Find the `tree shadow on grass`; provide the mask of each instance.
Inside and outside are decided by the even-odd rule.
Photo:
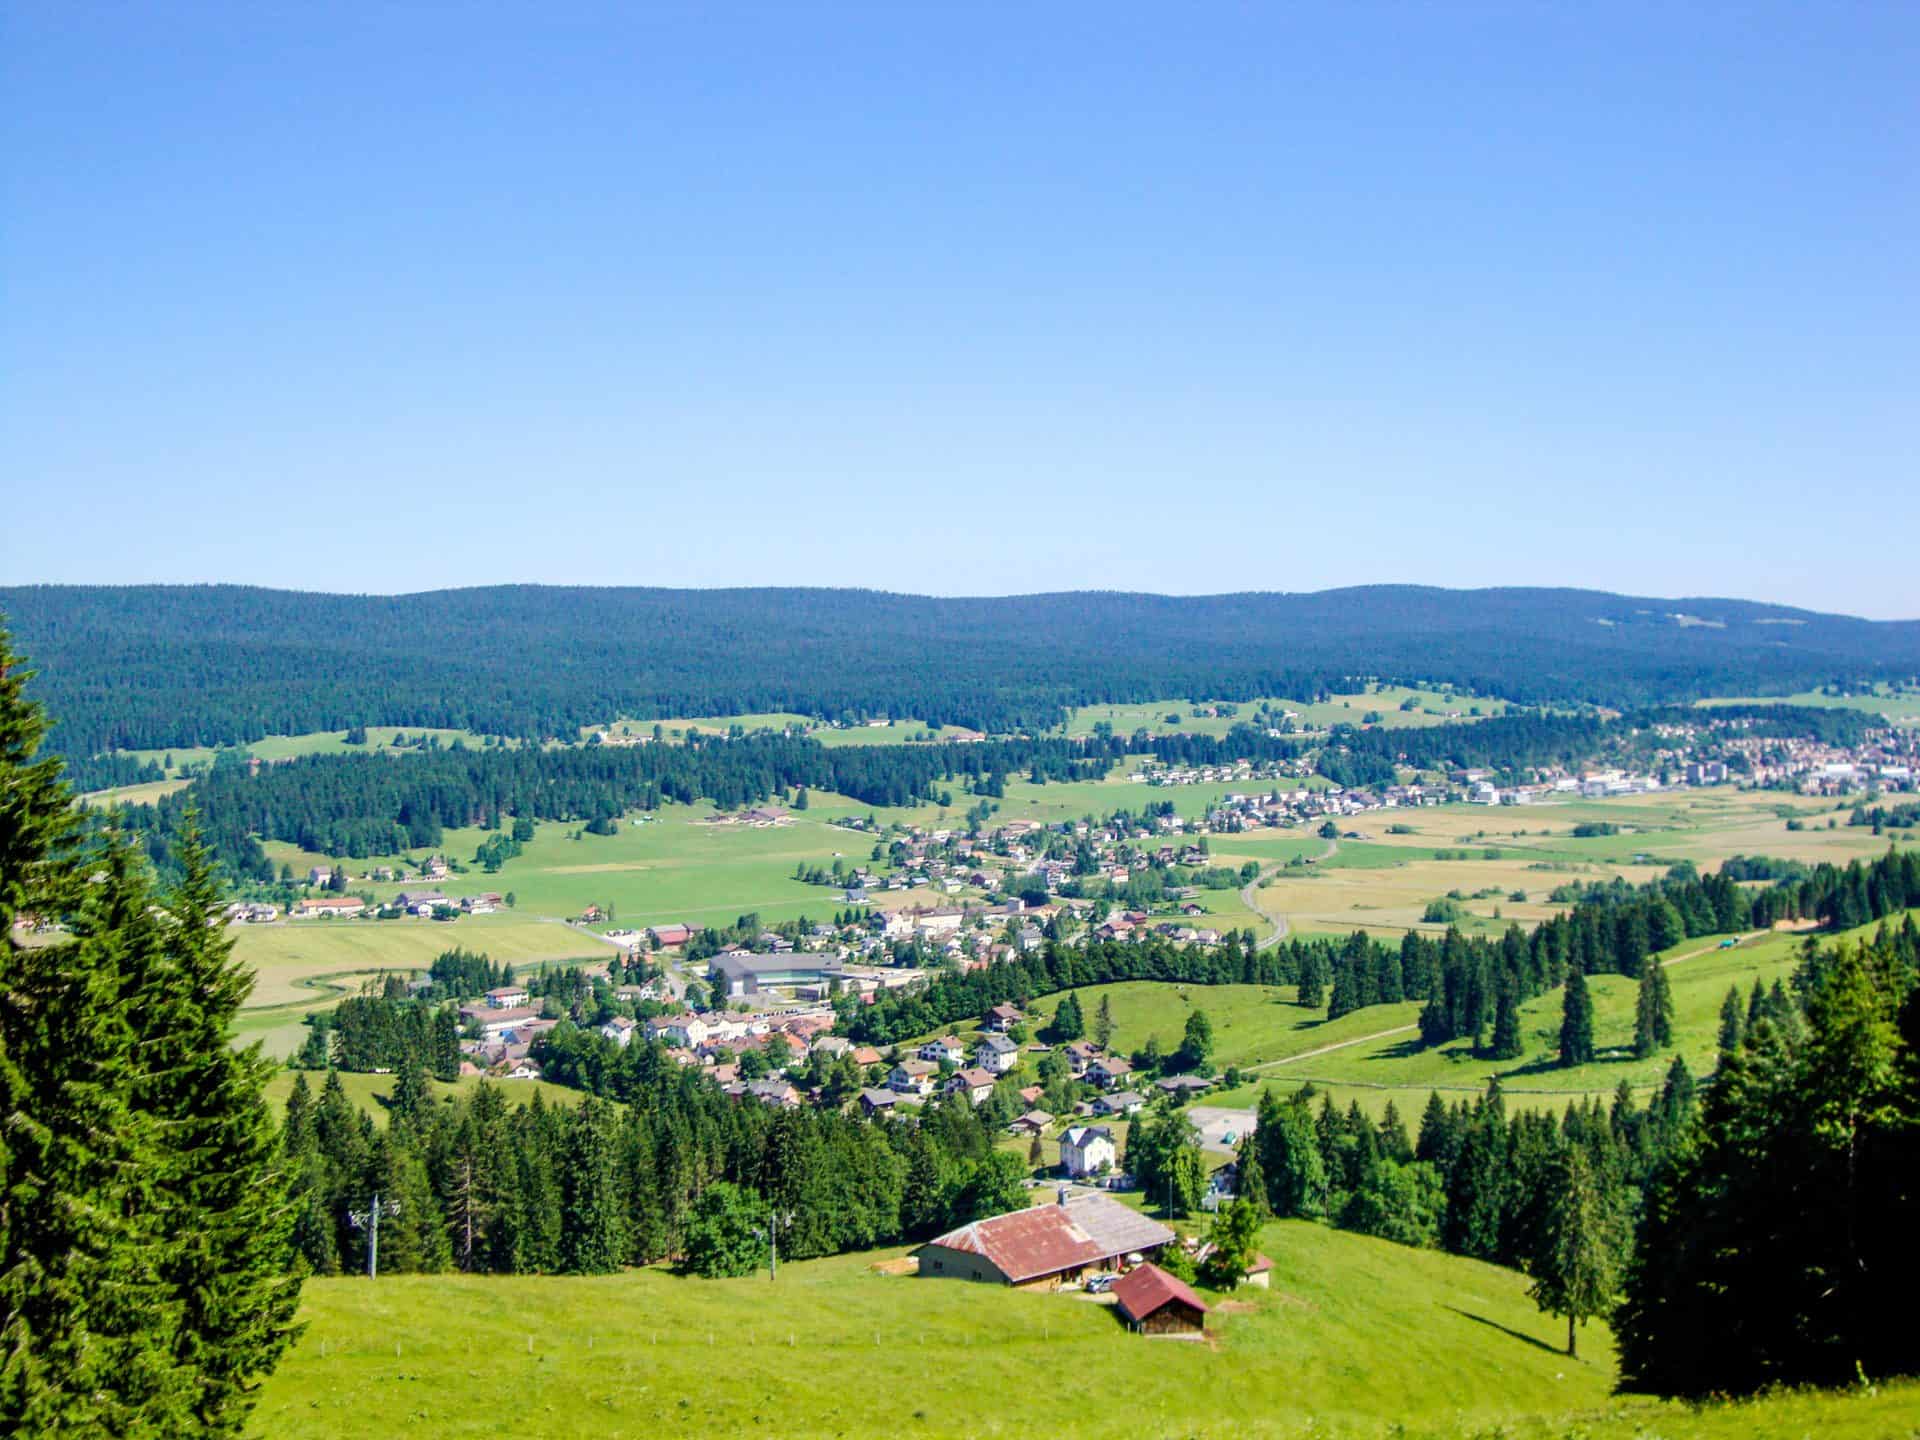
[[[1564,1350],[1481,1315],[1467,1311],[1456,1306],[1449,1305],[1444,1307],[1469,1320],[1486,1326],[1549,1354],[1565,1358]]]

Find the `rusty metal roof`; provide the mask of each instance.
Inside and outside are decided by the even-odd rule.
[[[1088,1265],[1171,1241],[1174,1233],[1108,1197],[1094,1195],[1075,1198],[1068,1205],[1046,1204],[981,1220],[935,1238],[931,1244],[984,1257],[1014,1284],[1063,1270]]]
[[[1208,1307],[1188,1285],[1150,1262],[1134,1269],[1114,1283],[1112,1291],[1121,1309],[1135,1323],[1141,1322],[1168,1304],[1177,1301],[1192,1307],[1201,1314],[1208,1313]]]

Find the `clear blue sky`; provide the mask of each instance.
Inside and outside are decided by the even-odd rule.
[[[1920,81],[1920,5],[1516,4],[968,5],[100,5],[12,0],[0,22],[0,580],[224,580],[376,592],[515,580],[651,584],[847,583],[958,595],[1090,587],[1202,592],[1381,582],[1574,584],[1665,595],[1732,594],[1878,616],[1920,616]]]

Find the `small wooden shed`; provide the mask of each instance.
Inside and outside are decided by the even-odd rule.
[[[1133,1329],[1147,1335],[1196,1335],[1204,1333],[1208,1307],[1188,1285],[1155,1265],[1148,1263],[1137,1267],[1116,1281],[1112,1288],[1120,1312]]]

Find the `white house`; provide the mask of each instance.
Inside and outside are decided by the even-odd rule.
[[[1068,1175],[1074,1178],[1082,1178],[1112,1169],[1117,1163],[1117,1149],[1111,1131],[1103,1126],[1077,1125],[1065,1132],[1060,1141],[1061,1161]]]
[[[599,1027],[599,1034],[624,1048],[630,1043],[637,1028],[636,1021],[624,1016],[614,1016]]]
[[[485,1000],[489,1007],[499,1009],[516,1008],[526,1006],[530,999],[528,991],[523,987],[516,985],[495,987],[486,993]]]
[[[1013,1069],[1018,1059],[1018,1046],[1004,1035],[990,1034],[981,1038],[974,1052],[974,1059],[977,1066],[996,1075],[1004,1074]]]
[[[649,1020],[646,1024],[646,1032],[649,1040],[658,1040],[672,1048],[693,1050],[704,1044],[712,1035],[712,1029],[707,1022],[696,1016],[665,1016]]]
[[[963,1063],[966,1053],[965,1042],[956,1036],[949,1035],[935,1038],[924,1043],[918,1049],[917,1058],[936,1063],[944,1061],[957,1066]]]

